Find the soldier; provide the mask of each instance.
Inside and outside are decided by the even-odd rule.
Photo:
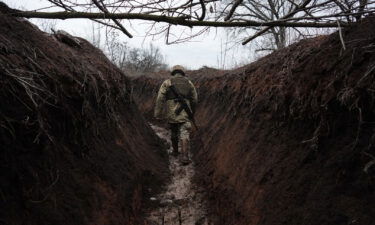
[[[178,148],[180,140],[181,144],[181,149],[182,157],[181,162],[185,165],[189,164],[190,160],[188,154],[190,147],[190,138],[191,122],[193,122],[193,116],[197,102],[197,93],[194,85],[185,75],[185,70],[181,65],[172,66],[171,73],[172,77],[164,81],[160,87],[156,101],[154,116],[158,119],[162,119],[163,109],[165,113],[164,117],[170,125],[171,135],[171,139],[173,150],[172,155],[177,157],[179,153]]]

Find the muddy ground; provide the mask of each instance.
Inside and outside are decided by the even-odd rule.
[[[205,187],[211,215],[215,218],[214,224],[256,225],[318,225],[375,224],[375,169],[374,165],[375,117],[374,99],[375,91],[375,18],[367,19],[343,31],[346,50],[343,49],[338,33],[304,40],[261,59],[256,62],[233,71],[218,71],[207,68],[190,72],[193,82],[197,85],[200,98],[196,119],[200,129],[195,135],[194,146],[198,183]],[[138,78],[133,81],[135,98],[141,110],[150,118],[157,90],[166,74],[158,75],[157,79],[151,75]]]
[[[195,164],[191,163],[188,165],[182,165],[180,158],[181,157],[171,156],[172,148],[168,149],[170,166],[169,167],[171,176],[171,179],[165,188],[163,192],[156,196],[152,196],[150,199],[152,203],[151,211],[148,212],[146,217],[149,225],[195,225],[208,225],[209,221],[207,207],[207,202],[205,201],[203,188],[193,182],[193,180],[195,173]],[[170,130],[152,124],[152,127],[158,136],[167,142],[170,147],[171,145],[170,138]]]

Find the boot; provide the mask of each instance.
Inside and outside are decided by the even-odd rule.
[[[177,157],[179,155],[178,148],[178,138],[174,137],[171,138],[171,139],[173,150],[171,155],[175,157]]]
[[[181,144],[182,156],[181,162],[183,165],[187,165],[190,164],[191,160],[189,158],[189,141],[187,140],[181,140]]]

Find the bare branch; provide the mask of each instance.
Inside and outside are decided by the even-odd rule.
[[[242,43],[245,44],[258,37],[269,33],[271,37],[266,37],[267,43],[277,48],[285,46],[294,30],[304,28],[308,29],[313,28],[331,28],[338,27],[337,20],[341,27],[347,27],[351,21],[359,21],[362,16],[375,12],[375,0],[289,0],[285,1],[279,0],[227,0],[223,1],[217,0],[149,0],[145,1],[137,0],[47,0],[54,7],[62,8],[62,12],[46,12],[42,9],[31,11],[20,11],[12,9],[5,9],[1,5],[0,10],[4,13],[19,17],[53,19],[63,19],[86,18],[121,31],[131,38],[130,33],[125,29],[120,20],[137,20],[152,21],[148,35],[165,35],[167,43],[174,43],[183,40],[189,40],[202,32],[191,32],[177,31],[181,34],[173,34],[173,25],[192,27],[206,27],[202,30],[208,31],[211,27],[222,27],[231,28],[242,34],[253,32],[256,33]],[[271,46],[263,46],[264,49]],[[162,25],[158,23],[168,23]],[[242,38],[238,34],[237,38]],[[176,38],[178,40],[170,40]]]
[[[199,21],[203,21],[205,17],[206,13],[206,7],[204,1],[205,0],[200,0],[200,1],[202,12],[201,16],[199,17]]]
[[[106,13],[108,14],[101,13],[79,12],[44,12],[22,11],[18,11],[10,14],[8,14],[17,17],[35,18],[54,19],[120,19],[134,19],[150,21],[170,23],[171,24],[191,27],[196,26],[219,27],[251,27],[268,26],[275,27],[273,26],[288,27],[337,27],[337,23],[335,22],[320,23],[316,22],[285,22],[279,21],[261,22],[250,20],[242,22],[231,22],[209,21],[200,21],[186,20],[190,18],[185,16],[183,17],[175,17],[155,15],[151,15],[139,13]],[[348,24],[342,21],[341,26],[347,26]]]
[[[359,15],[355,17],[357,18],[356,19],[357,21],[360,20],[363,13],[366,5],[368,4],[368,0],[359,0],[359,2],[360,2],[358,11]]]
[[[299,11],[307,6],[312,0],[305,0],[301,5],[297,6],[294,10],[283,17],[282,19],[285,19],[291,17],[297,13]],[[272,28],[273,27],[267,27],[262,30],[258,32],[254,35],[244,41],[242,44],[245,45],[251,41],[267,32],[268,30]]]
[[[124,28],[120,22],[115,19],[112,19],[113,22],[120,28],[122,32],[130,38],[134,37]],[[104,4],[102,5],[101,5],[96,1],[98,0],[92,0],[95,5],[102,11],[103,11],[104,15],[107,15],[109,12],[106,8]]]
[[[224,19],[224,21],[228,21],[232,16],[236,9],[242,2],[244,0],[238,0],[235,2],[234,3],[228,14]]]

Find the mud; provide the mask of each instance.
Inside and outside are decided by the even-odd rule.
[[[194,163],[190,163],[189,165],[185,166],[181,164],[179,158],[171,156],[172,148],[168,148],[170,169],[171,179],[165,190],[159,195],[155,197],[151,197],[151,199],[154,203],[153,211],[149,212],[147,219],[149,225],[174,225],[178,224],[183,225],[209,225],[206,202],[203,197],[203,189],[192,182],[195,172],[195,167]],[[153,125],[152,127],[158,136],[167,142],[171,147],[170,137],[170,133],[167,129]]]
[[[375,171],[372,163],[375,155],[374,141],[375,95],[375,44],[375,19],[370,17],[342,31],[347,50],[343,50],[338,33],[304,40],[234,71],[218,72],[210,69],[210,75],[193,76],[193,81],[198,88],[200,100],[197,110],[196,119],[200,129],[195,135],[193,150],[195,154],[197,169],[196,177],[200,185],[205,188],[209,205],[209,213],[214,219],[213,224],[260,225],[318,225],[374,224],[375,218]],[[148,76],[135,79],[134,90],[143,90],[134,94],[140,107],[146,116],[151,116],[154,97],[162,79]]]

